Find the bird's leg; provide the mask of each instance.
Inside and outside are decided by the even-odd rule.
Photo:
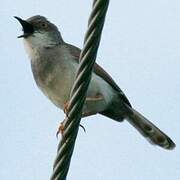
[[[56,136],[57,138],[60,133],[63,137],[64,129],[64,124],[65,118],[60,124],[56,133]],[[63,110],[67,117],[68,117],[68,113],[67,115],[68,111],[68,106],[69,102],[68,100],[65,104],[64,102],[63,109]]]
[[[57,138],[59,134],[61,134],[63,138],[64,130],[64,124],[66,119],[64,119],[60,124],[56,133],[56,136]],[[63,106],[63,110],[67,117],[68,119],[68,107],[69,101],[65,102]]]
[[[99,101],[103,100],[103,96],[100,94],[98,95],[97,95],[94,97],[86,97],[86,101],[88,102],[95,101]]]
[[[56,133],[56,137],[58,138],[58,135],[61,134],[63,138],[65,128],[64,130],[64,128],[65,118],[60,124]],[[84,126],[80,124],[79,126],[83,129],[84,132],[86,132],[86,130]]]
[[[93,102],[98,102],[103,100],[103,96],[100,94],[99,94],[94,97],[86,97],[86,103]],[[97,114],[97,111],[85,111],[82,113],[82,117],[85,117]]]
[[[86,101],[85,99],[86,103],[91,102],[95,102],[102,101],[103,100],[103,96],[100,94],[99,94],[94,97],[86,97]],[[68,111],[68,109],[69,101],[68,101],[64,103],[63,108],[64,113],[67,115]],[[83,117],[88,116],[95,114],[94,112],[86,112],[88,113],[83,113]]]
[[[100,94],[98,95],[97,95],[94,97],[86,97],[86,103],[91,102],[101,101],[103,100],[103,96]],[[63,137],[64,127],[64,119],[60,124],[60,125],[56,134],[56,136],[58,136],[60,132]],[[82,117],[86,117],[88,116],[97,114],[97,111],[86,111],[82,113]],[[67,117],[68,119],[68,108],[69,102],[68,100],[65,104],[64,102],[63,109],[63,110]],[[85,128],[80,123],[80,127],[85,131],[83,132],[86,132]]]
[[[58,138],[58,135],[61,134],[63,138],[64,130],[64,121],[66,120],[63,120],[60,124],[56,133],[56,137]]]
[[[64,103],[63,108],[64,113],[67,115],[68,109],[69,101],[68,101]]]

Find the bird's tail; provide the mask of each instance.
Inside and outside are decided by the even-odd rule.
[[[126,118],[128,122],[136,128],[143,136],[147,138],[149,142],[155,145],[157,145],[161,147],[169,150],[174,148],[175,147],[175,143],[164,133],[147,119],[142,115],[138,112],[132,108],[133,113],[131,114]]]

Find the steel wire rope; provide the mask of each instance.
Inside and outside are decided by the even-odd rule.
[[[54,180],[66,180],[67,175],[69,168],[71,159],[73,152],[78,131],[82,114],[82,110],[84,102],[85,102],[86,94],[91,78],[93,68],[96,58],[101,36],[107,10],[109,4],[109,0],[93,0],[93,6],[92,11],[88,23],[88,29],[85,36],[84,41],[84,46],[81,52],[79,60],[80,61],[79,66],[73,87],[72,87],[69,104],[68,105],[68,109],[67,116],[64,121],[64,130],[62,138],[58,146],[57,155],[54,163],[52,177],[49,179]]]

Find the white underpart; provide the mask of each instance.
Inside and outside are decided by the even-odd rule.
[[[87,97],[89,94],[91,98],[91,94],[94,95],[97,93],[101,95],[102,95],[103,99],[103,101],[102,101],[98,103],[98,102],[94,104],[93,103],[91,109],[94,109],[100,111],[106,110],[105,109],[112,101],[112,99],[115,95],[115,93],[111,86],[105,81],[100,77],[93,73],[91,81],[87,94]]]
[[[48,36],[49,35],[45,33],[47,32],[39,33],[41,32],[36,32],[31,36],[29,37],[24,39],[24,44],[26,51],[30,58],[33,57],[37,50],[45,47],[51,47],[55,45],[55,44],[52,39]]]
[[[61,59],[64,59],[63,60],[60,67],[54,71],[60,71],[57,73],[59,78],[57,85],[54,89],[50,89],[46,88],[46,84],[42,84],[40,88],[47,97],[56,105],[62,109],[64,104],[67,100],[67,95],[70,90],[75,73],[77,71],[78,65],[77,63],[74,63],[73,56],[69,53],[67,48],[63,47],[58,51],[61,51]],[[85,112],[99,112],[105,110],[112,100],[112,99],[115,95],[115,92],[111,86],[99,76],[98,76],[94,73],[93,72],[91,82],[88,89],[87,94],[88,98],[100,96],[102,97],[102,100],[94,101],[90,101],[85,104],[84,109]],[[45,33],[37,33],[39,32],[35,33],[31,36],[24,40],[25,47],[28,54],[32,61],[38,57],[39,55],[39,51],[43,50],[44,52],[44,47],[51,47],[55,44],[49,36]],[[65,72],[61,71],[61,67],[66,67],[71,70]],[[51,78],[47,77],[47,81],[51,81]],[[66,77],[66,80],[64,80],[64,77]]]

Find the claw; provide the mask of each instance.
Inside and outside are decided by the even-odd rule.
[[[66,115],[68,111],[68,109],[69,101],[67,101],[63,106],[63,110]]]
[[[61,134],[63,138],[64,129],[64,125],[63,122],[61,122],[59,127],[56,133],[56,138],[58,138],[59,134]],[[84,126],[80,124],[79,126],[83,129],[84,133],[86,133],[86,130]]]
[[[79,126],[83,129],[84,133],[86,133],[86,130],[84,126],[80,124]]]
[[[56,137],[57,139],[60,133],[61,133],[62,137],[63,136],[64,130],[64,126],[63,122],[61,122],[59,127],[56,133]]]

